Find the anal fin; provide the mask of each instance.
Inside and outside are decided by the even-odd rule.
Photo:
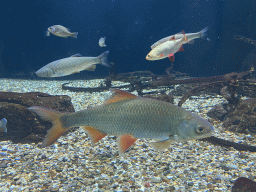
[[[174,54],[170,54],[169,56],[168,54],[168,59],[172,62],[174,62],[175,58]]]
[[[91,71],[95,71],[96,67],[96,65],[92,65],[87,68],[85,70]]]
[[[108,134],[104,134],[89,126],[82,126],[83,128],[89,136],[93,144],[97,143],[97,142],[106,136]]]
[[[121,135],[123,136],[119,136],[118,139],[118,143],[119,153],[120,155],[124,153],[128,148],[136,142],[137,138],[132,137],[134,136],[128,135]]]

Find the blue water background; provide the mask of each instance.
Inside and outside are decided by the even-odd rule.
[[[145,58],[149,51],[152,44],[162,38],[179,32],[183,30],[188,33],[197,32],[209,25],[208,36],[211,40],[199,39],[192,45],[184,45],[185,52],[179,52],[175,54],[174,70],[187,73],[191,76],[208,76],[219,75],[234,71],[237,72],[248,68],[245,58],[254,50],[254,46],[234,40],[234,35],[242,35],[256,40],[255,14],[256,10],[256,2],[252,0],[245,1],[241,0],[224,1],[220,0],[181,0],[177,1],[169,0],[72,0],[10,0],[2,2],[0,14],[1,31],[0,46],[0,77],[10,77],[14,74],[28,74],[55,60],[70,56],[77,53],[87,56],[96,56],[107,50],[111,51],[107,60],[115,63],[113,70],[117,73],[144,70],[149,70],[157,74],[164,74],[165,69],[171,66],[171,62],[167,59],[156,61],[147,61]],[[77,39],[69,38],[63,38],[52,35],[48,37],[45,33],[48,27],[57,24],[62,25],[79,34]],[[94,72],[85,71],[70,77],[77,78],[108,76],[108,70],[103,66],[98,65]],[[107,48],[100,48],[98,44],[99,37],[106,37]]]

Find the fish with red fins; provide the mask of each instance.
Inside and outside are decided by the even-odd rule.
[[[168,57],[171,62],[174,62],[175,58],[174,54],[177,52],[184,51],[183,44],[190,43],[190,44],[194,42],[195,39],[200,38],[204,38],[206,37],[206,33],[208,29],[208,27],[207,27],[196,33],[185,33],[184,30],[182,32],[163,38],[156,42],[151,46],[151,50],[146,57],[147,60],[158,60],[163,59]],[[209,40],[209,38],[206,39]]]
[[[102,105],[72,113],[63,113],[42,107],[36,106],[28,108],[31,111],[35,113],[43,119],[52,122],[53,126],[48,132],[43,141],[42,147],[48,146],[55,142],[64,132],[73,127],[82,126],[89,136],[93,144],[96,143],[107,135],[114,135],[118,137],[117,141],[120,155],[124,152],[140,138],[147,138],[157,140],[150,145],[157,150],[164,150],[168,148],[171,143],[175,142],[192,140],[210,137],[214,129],[210,123],[197,115],[173,104],[157,100],[140,97],[137,96],[125,91],[114,89],[110,89],[112,96],[108,99]]]

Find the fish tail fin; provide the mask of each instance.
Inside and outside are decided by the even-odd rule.
[[[46,36],[50,36],[50,33],[48,29],[45,34]]]
[[[73,34],[71,35],[73,38],[77,38],[78,32],[73,32]]]
[[[4,118],[0,120],[0,124],[2,125],[3,132],[5,132],[6,134],[7,130],[6,125],[7,124],[7,120]]]
[[[200,36],[200,38],[207,39],[209,42],[210,40],[207,36],[207,32],[209,28],[208,26],[206,27],[199,32]]]
[[[98,57],[101,61],[100,64],[104,65],[102,66],[110,67],[110,66],[107,62],[107,56],[109,53],[109,51],[105,51],[105,52],[98,56]]]
[[[43,107],[35,106],[34,106],[27,108],[31,111],[37,114],[42,119],[48,121],[50,121],[53,125],[47,132],[42,144],[42,147],[45,147],[50,145],[56,141],[68,128],[64,128],[61,122],[60,117],[64,115],[64,114],[54,110],[45,108]]]

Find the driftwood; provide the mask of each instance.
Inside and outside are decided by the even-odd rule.
[[[243,144],[237,143],[222,139],[212,136],[207,138],[201,139],[199,140],[203,141],[207,141],[213,144],[214,145],[216,145],[227,148],[232,147],[237,150],[240,151],[245,151],[256,152],[256,148],[255,146],[251,146]]]

